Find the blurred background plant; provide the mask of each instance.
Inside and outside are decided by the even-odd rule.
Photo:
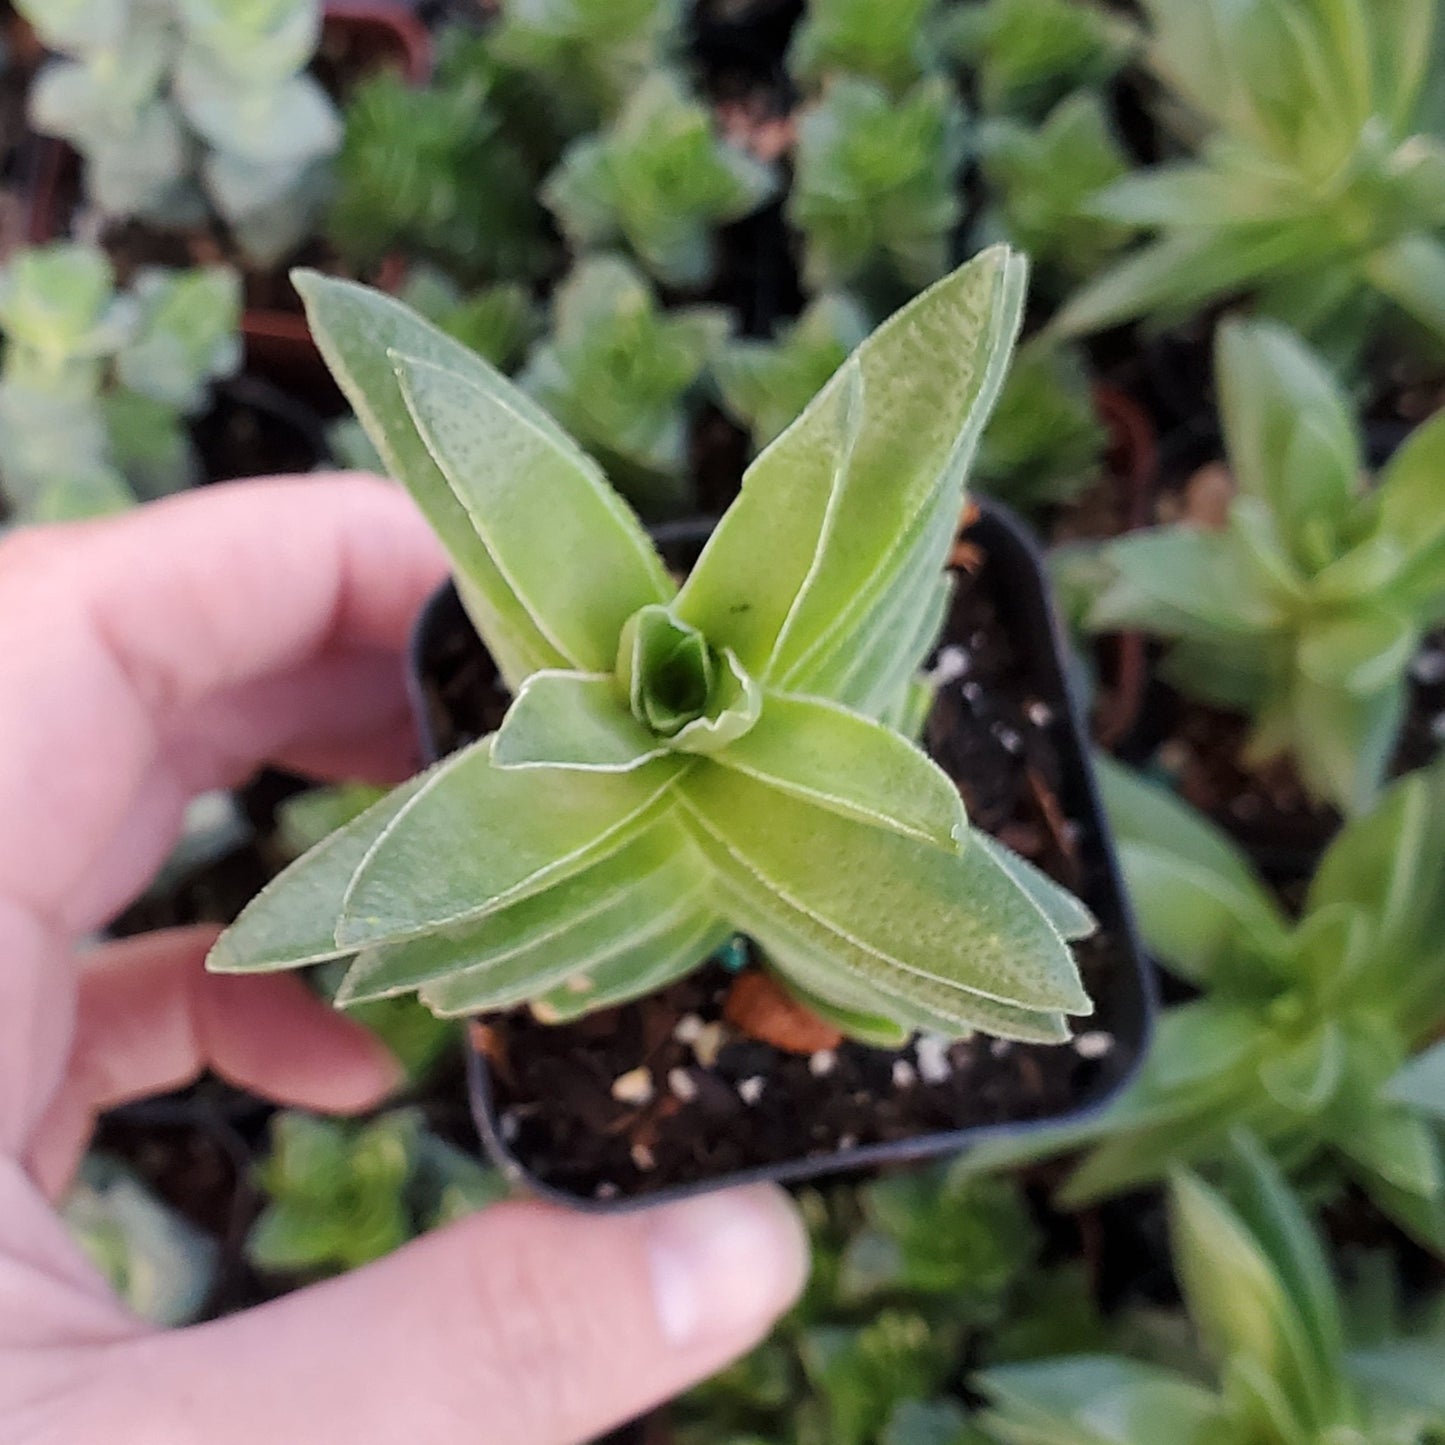
[[[0,376],[0,482],[13,518],[22,521],[56,520],[101,514],[197,481],[200,469],[184,423],[208,405],[211,383],[231,375],[240,364],[238,279],[220,267],[186,272],[143,270],[128,291],[117,291],[111,264],[102,251],[73,242],[15,254],[0,275],[0,326],[6,342]]]
[[[311,234],[323,201],[326,163],[341,145],[342,125],[333,103],[308,70],[322,31],[320,0],[17,0],[17,8],[57,56],[35,80],[30,115],[36,130],[68,141],[83,156],[87,196],[106,219],[141,217],[166,226],[197,226],[211,210],[223,221],[246,256],[260,266],[275,264]]]

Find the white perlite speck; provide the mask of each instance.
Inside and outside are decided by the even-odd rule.
[[[894,1062],[892,1070],[892,1079],[894,1087],[900,1089],[906,1089],[912,1087],[917,1081],[917,1071],[905,1060],[899,1059]]]
[[[814,1052],[809,1058],[809,1070],[814,1077],[821,1078],[830,1075],[836,1066],[837,1058],[834,1051],[825,1049]]]
[[[1012,1041],[1005,1039],[993,1039],[990,1043],[990,1053],[994,1058],[1001,1059],[1007,1056],[1012,1050],[1013,1046]]]
[[[1034,700],[1029,703],[1026,710],[1029,720],[1034,726],[1042,728],[1048,726],[1053,720],[1054,716],[1052,708],[1045,702],[1041,700]]]
[[[971,660],[967,651],[955,644],[951,644],[941,649],[935,667],[925,675],[927,682],[936,689],[940,689],[966,676],[971,666]]]
[[[765,1091],[766,1081],[762,1076],[752,1076],[739,1082],[736,1087],[737,1093],[744,1102],[750,1106],[758,1103]]]
[[[652,1150],[640,1142],[632,1145],[630,1152],[630,1156],[635,1167],[642,1172],[648,1172],[656,1168],[656,1160]]]
[[[668,1072],[668,1084],[670,1092],[683,1103],[690,1102],[697,1097],[698,1087],[691,1075],[685,1068],[675,1067]]]
[[[942,1036],[923,1033],[918,1039],[915,1048],[919,1074],[926,1083],[938,1084],[947,1080],[952,1074],[952,1067],[948,1055],[951,1041]]]
[[[655,1090],[651,1074],[647,1066],[640,1066],[619,1076],[613,1081],[610,1092],[615,1099],[621,1102],[639,1106],[645,1104],[653,1097]]]
[[[1435,686],[1445,681],[1445,650],[1432,648],[1420,653],[1413,661],[1410,671],[1414,680],[1424,686]]]
[[[675,1040],[686,1045],[695,1042],[704,1027],[704,1023],[700,1016],[694,1013],[690,1013],[683,1016],[674,1027],[673,1036]]]
[[[1095,1060],[1103,1057],[1112,1051],[1115,1042],[1112,1035],[1103,1031],[1091,1031],[1080,1034],[1074,1041],[1074,1051],[1080,1057],[1087,1060]]]
[[[691,1043],[692,1050],[699,1064],[706,1068],[711,1068],[716,1062],[726,1040],[726,1030],[721,1023],[714,1022],[703,1026]]]

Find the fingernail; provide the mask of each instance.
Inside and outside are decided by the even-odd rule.
[[[657,1210],[648,1220],[647,1244],[658,1319],[663,1336],[674,1346],[693,1346],[707,1339],[729,1339],[761,1330],[796,1300],[807,1273],[807,1239],[796,1211],[780,1188],[764,1186],[699,1197]]]

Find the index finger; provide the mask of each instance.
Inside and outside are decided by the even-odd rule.
[[[342,475],[236,483],[169,499],[114,520],[20,532],[0,543],[0,651],[5,675],[0,700],[0,892],[60,927],[94,927],[160,859],[148,857],[191,792],[236,781],[237,771],[269,759],[278,747],[397,719],[403,695],[399,654],[419,606],[447,569],[441,549],[403,491],[373,478]]]

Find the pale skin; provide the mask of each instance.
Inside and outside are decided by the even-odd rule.
[[[0,541],[0,1445],[556,1445],[589,1439],[712,1372],[755,1342],[800,1290],[806,1267],[802,1231],[780,1191],[747,1189],[616,1218],[586,1218],[532,1203],[510,1203],[441,1231],[362,1271],[215,1323],[162,1333],[138,1321],[108,1292],[53,1214],[103,1109],[184,1085],[207,1070],[280,1102],[344,1114],[376,1106],[398,1080],[395,1064],[372,1038],[287,978],[208,977],[200,966],[215,930],[198,927],[99,948],[86,941],[145,887],[176,837],[186,800],[200,791],[238,784],[269,761],[325,778],[401,779],[417,761],[402,689],[401,648],[418,606],[447,570],[436,543],[401,491],[370,478],[341,476],[236,484],[161,502],[118,520],[18,532]]]

